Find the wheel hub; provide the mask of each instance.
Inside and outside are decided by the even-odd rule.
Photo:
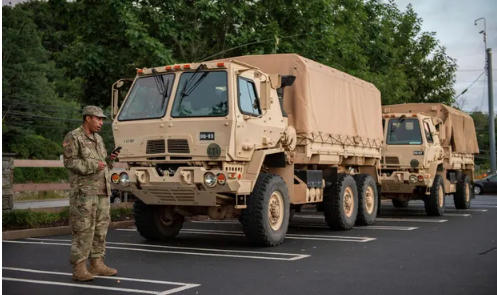
[[[365,199],[366,207],[366,211],[369,213],[367,214],[372,214],[372,213],[374,209],[375,201],[373,188],[370,186],[369,185],[366,191],[366,201]]]
[[[347,217],[351,217],[354,207],[354,198],[353,200],[354,195],[352,189],[349,187],[348,186],[345,190],[344,195],[344,203],[343,201],[344,206],[345,214]]]
[[[283,213],[284,208],[283,199],[280,193],[276,191],[271,196],[269,201],[268,212],[269,221],[270,225],[273,230],[277,230],[280,228],[283,221],[284,211]]]
[[[174,208],[169,206],[162,209],[158,212],[159,214],[159,218],[163,225],[168,226],[172,226],[174,223],[176,219]]]
[[[465,187],[466,192],[465,199],[466,197],[466,202],[469,202],[470,200],[470,189],[469,184],[466,184],[466,189]]]

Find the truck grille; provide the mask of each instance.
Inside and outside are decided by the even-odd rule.
[[[188,142],[186,139],[169,139],[168,142],[168,152],[171,153],[190,153]]]
[[[183,203],[189,203],[193,204],[195,199],[195,194],[193,190],[185,189],[162,188],[164,189],[149,189],[150,194],[164,202]]]
[[[146,153],[149,154],[158,154],[165,153],[165,141],[163,140],[151,140],[147,141]]]
[[[399,158],[397,157],[385,157],[385,162],[386,162],[385,164],[399,165],[400,163]]]

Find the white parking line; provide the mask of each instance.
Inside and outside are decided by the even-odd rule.
[[[219,221],[213,220],[204,220],[206,221],[200,220],[196,220],[198,221],[190,221],[188,222],[197,223],[215,224],[239,224],[241,223],[237,220],[228,220],[224,221],[220,220]]]
[[[236,250],[213,249],[205,248],[181,247],[172,246],[126,243],[110,242],[106,242],[106,248],[111,249],[145,252],[160,253],[206,256],[225,257],[238,258],[257,259],[270,260],[293,261],[309,257],[311,255],[288,253],[268,252]],[[70,243],[55,243],[58,242],[70,242],[70,240],[34,238],[27,239],[34,242],[24,241],[14,241],[6,240],[2,242],[33,244],[42,245],[59,245],[70,246]],[[156,250],[140,248],[118,247],[110,245],[134,246],[161,249],[173,249],[171,250]],[[260,254],[266,255],[268,256],[255,256]],[[187,252],[183,250],[189,250],[193,252]],[[204,251],[202,252],[194,252],[192,251]],[[224,254],[226,253],[234,253],[232,254]]]
[[[385,222],[389,222],[393,221],[398,222],[412,222],[431,223],[443,223],[448,221],[449,220],[441,219],[418,219],[400,218],[396,218],[387,217],[383,218],[376,218],[376,221]]]
[[[458,213],[471,212],[488,212],[488,209],[447,209],[446,207],[446,212]],[[418,208],[415,207],[411,208],[405,208],[407,209],[396,208],[394,209],[398,212],[407,212],[411,210],[416,211],[423,211],[424,213],[425,209],[423,208]]]
[[[292,234],[288,234],[284,237],[289,239],[306,240],[310,240],[331,241],[354,242],[369,242],[374,240],[377,238],[363,237],[343,236],[321,235],[306,235]],[[245,236],[244,232],[236,231],[213,230],[191,229],[184,229],[180,231],[191,234],[222,235],[241,236]]]
[[[433,223],[441,223],[446,222],[449,220],[441,219],[418,219],[400,218],[388,217],[385,217],[381,218],[376,218],[376,221],[388,221],[409,222],[414,222]],[[308,215],[301,215],[299,216],[295,215],[295,217],[307,218],[314,219],[324,219],[324,216]]]
[[[358,226],[360,227],[355,227],[352,229],[369,230],[384,230],[403,231],[410,231],[418,229],[418,227],[412,227],[392,226]],[[325,225],[319,225],[311,224],[313,225],[301,224],[293,224],[290,226],[294,227],[303,228],[319,228],[328,229],[329,227]]]
[[[138,289],[122,288],[81,284],[60,282],[43,280],[36,280],[5,277],[2,278],[3,280],[25,282],[30,283],[43,284],[64,286],[85,288],[106,290],[126,292],[148,294],[157,294],[164,295],[173,294],[185,290],[200,286],[200,284],[193,284],[176,282],[152,280],[121,277],[94,276],[97,278],[119,281],[129,281],[147,283],[153,284],[170,285],[181,286],[164,291],[151,291]],[[56,272],[31,269],[8,267],[2,267],[2,269],[7,270],[32,273],[57,275],[68,276],[72,276],[72,273]]]
[[[482,210],[485,208],[497,208],[497,205],[493,204],[494,205],[486,204],[479,204],[471,203],[471,209],[456,209],[456,208],[452,206],[448,207],[447,205],[446,209],[455,211],[459,211],[478,210]],[[424,204],[422,203],[415,203],[411,204],[411,202],[406,209],[413,208],[420,208],[424,209]],[[395,208],[392,204],[391,206],[386,206],[381,208],[389,208],[387,209]],[[396,209],[400,210],[404,210],[401,208],[396,208]]]
[[[306,240],[328,241],[351,242],[369,242],[377,239],[375,238],[365,237],[343,236],[321,235],[304,235],[292,234],[288,234],[284,237],[287,239]],[[192,229],[182,229],[180,232],[187,234],[197,234],[210,235],[233,236],[238,236],[243,237],[246,235],[240,231],[232,231],[214,230]],[[134,229],[116,229],[122,231],[137,231]]]
[[[427,216],[426,213],[411,212],[407,211],[401,212],[403,211],[399,211],[397,212],[384,212],[382,216],[388,217],[407,216]],[[444,213],[444,216],[451,217],[471,217],[472,215],[468,213],[467,214],[451,213]]]

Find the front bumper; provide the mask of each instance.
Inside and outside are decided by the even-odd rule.
[[[413,173],[406,171],[395,171],[390,175],[382,174],[381,180],[382,188],[382,193],[413,193],[417,188],[422,187],[431,187],[433,181],[431,175],[423,172],[419,173]],[[412,181],[415,177],[416,181]]]
[[[116,169],[111,171],[111,175],[115,173],[119,175],[124,172],[128,174],[129,178],[129,185],[118,184],[111,182],[112,188],[122,191],[129,191],[147,204],[199,206],[216,206],[217,202],[217,194],[230,193],[237,194],[242,186],[244,182],[237,177],[233,178],[228,177],[232,172],[217,170],[207,170],[202,167],[181,167],[173,174],[164,173],[164,177],[158,174],[154,167],[133,167],[125,171]],[[225,175],[225,184],[218,183],[213,187],[207,186],[204,182],[204,173],[210,172],[217,176],[220,172]]]

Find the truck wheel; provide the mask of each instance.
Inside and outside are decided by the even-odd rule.
[[[409,203],[409,200],[401,201],[397,199],[392,199],[392,203],[395,208],[407,208]]]
[[[464,174],[461,180],[457,183],[456,187],[456,191],[454,195],[454,202],[456,209],[468,209],[470,208],[471,200],[471,196],[470,192],[471,190],[470,181],[468,176]]]
[[[247,208],[242,212],[241,221],[244,233],[251,241],[258,245],[267,246],[275,246],[282,243],[288,230],[290,215],[290,207],[287,187],[285,182],[280,176],[266,173],[260,173],[253,191],[248,199]]]
[[[358,211],[356,223],[358,225],[370,225],[374,224],[377,215],[378,203],[378,196],[376,183],[370,174],[358,174],[354,176],[356,184],[358,193]]]
[[[337,183],[331,186],[328,193],[324,195],[323,202],[325,221],[330,228],[334,230],[348,230],[352,229],[356,221],[358,210],[358,192],[356,184],[353,177],[347,174],[342,173],[338,175]]]
[[[424,202],[425,206],[425,210],[428,216],[443,216],[445,208],[445,192],[444,188],[443,179],[441,175],[436,175],[433,184],[430,191],[430,195],[426,196]]]
[[[184,216],[174,212],[174,206],[148,205],[138,199],[134,203],[134,212],[135,224],[140,235],[148,240],[157,241],[166,241],[172,239],[178,235],[182,227],[184,220]]]

